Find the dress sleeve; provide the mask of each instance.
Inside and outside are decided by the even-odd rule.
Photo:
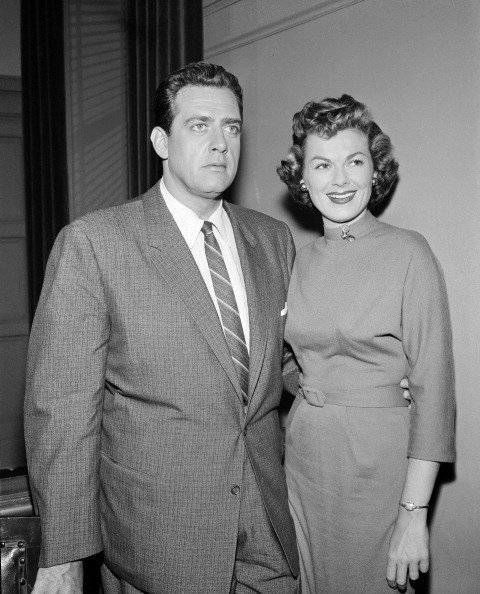
[[[290,346],[284,341],[283,361],[282,365],[283,385],[284,389],[295,396],[299,386],[299,367],[294,355],[293,351]],[[296,252],[294,242],[290,231],[287,226],[287,239],[286,237],[288,271],[287,280],[287,292],[293,271]]]
[[[454,375],[451,328],[446,288],[442,269],[423,236],[414,247],[405,282],[402,306],[402,321],[403,343],[409,366],[408,372],[409,386],[412,399],[410,432],[408,456],[420,459],[442,462],[453,462],[455,458],[455,445],[454,438],[455,416]]]
[[[79,226],[70,225],[60,232],[48,262],[43,288],[30,336],[25,404],[25,433],[28,465],[33,497],[40,515],[42,527],[42,545],[40,566],[56,565],[91,555],[102,549],[98,504],[99,496],[99,461],[101,418],[105,380],[105,370],[109,332],[109,316],[96,258],[88,237]]]

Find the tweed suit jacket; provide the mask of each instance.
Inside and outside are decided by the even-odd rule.
[[[43,538],[40,566],[48,566],[81,558],[103,550],[107,563],[118,575],[140,589],[152,592],[228,592],[234,564],[240,502],[244,460],[250,460],[267,511],[294,575],[299,573],[294,528],[288,509],[285,479],[281,461],[281,435],[277,409],[282,389],[284,309],[294,250],[288,226],[260,213],[225,203],[233,228],[246,286],[250,321],[250,362],[249,409],[244,414],[239,383],[216,310],[189,249],[164,202],[157,184],[138,200],[84,216],[62,230],[53,248],[30,339],[25,412],[27,454],[32,490],[41,517]]]

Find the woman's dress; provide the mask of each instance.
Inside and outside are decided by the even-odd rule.
[[[325,235],[299,251],[293,272],[288,297],[288,314],[285,337],[292,347],[301,368],[300,388],[287,420],[285,463],[291,512],[296,526],[301,565],[302,592],[319,594],[378,593],[391,592],[385,578],[389,542],[396,518],[407,466],[407,456],[434,461],[454,461],[454,396],[450,322],[443,274],[425,239],[417,233],[386,225],[367,213],[349,228],[354,240],[342,239],[342,229],[326,230]],[[412,405],[409,409],[398,384],[404,376],[409,378]]]

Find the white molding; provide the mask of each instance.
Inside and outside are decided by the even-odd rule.
[[[364,1],[365,0],[323,0],[314,7],[299,11],[285,18],[272,21],[269,25],[251,29],[245,33],[205,48],[204,49],[204,59],[208,59],[257,41],[322,17],[326,15],[348,7]],[[219,11],[233,4],[238,2],[238,0],[219,0],[204,7],[204,17]]]
[[[244,0],[204,0],[203,15],[205,17],[220,11],[230,6]]]

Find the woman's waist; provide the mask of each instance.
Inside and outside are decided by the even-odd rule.
[[[399,383],[386,385],[343,389],[323,385],[318,382],[304,381],[301,378],[299,390],[297,394],[303,397],[310,405],[321,407],[327,404],[340,406],[373,408],[392,407],[407,407],[410,402],[403,397],[404,392]]]

